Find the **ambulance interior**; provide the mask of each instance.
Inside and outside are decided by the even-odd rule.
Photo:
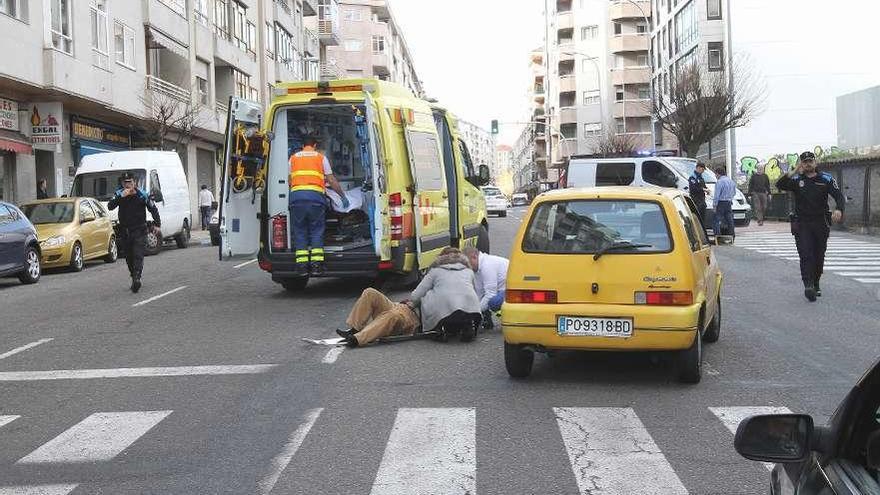
[[[279,109],[276,113],[267,187],[269,247],[272,252],[293,252],[293,240],[288,207],[288,188],[289,157],[302,149],[304,139],[310,135],[319,138],[318,151],[325,155],[330,162],[334,175],[349,199],[350,207],[344,208],[338,195],[328,187],[327,194],[329,198],[326,220],[325,251],[365,249],[372,245],[379,251],[378,241],[382,238],[376,231],[382,227],[375,222],[376,203],[375,190],[378,184],[374,175],[374,149],[370,141],[370,134],[363,105],[337,104]],[[280,214],[287,220],[287,243],[280,243],[274,236],[273,224]]]

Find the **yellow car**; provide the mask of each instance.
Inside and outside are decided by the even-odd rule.
[[[535,351],[544,352],[553,350],[674,351],[678,354],[679,380],[696,384],[701,378],[702,342],[715,342],[719,337],[721,317],[720,291],[722,276],[693,204],[681,190],[627,187],[553,190],[536,198],[515,239],[510,261],[502,319],[506,368],[512,377],[523,378],[531,373]]]
[[[80,272],[87,260],[102,259],[108,263],[116,262],[118,255],[113,227],[108,213],[100,203],[92,198],[75,197],[39,200],[21,205],[21,209],[36,228],[41,250],[41,260],[42,268],[68,267],[71,271]]]

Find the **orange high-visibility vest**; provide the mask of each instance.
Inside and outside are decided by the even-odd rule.
[[[324,156],[310,147],[308,147],[290,157],[290,166],[289,183],[290,191],[313,191],[323,194],[325,191],[325,178],[323,166]]]

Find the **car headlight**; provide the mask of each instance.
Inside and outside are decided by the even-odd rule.
[[[44,247],[54,247],[62,245],[66,243],[66,238],[62,235],[50,237],[40,243]]]

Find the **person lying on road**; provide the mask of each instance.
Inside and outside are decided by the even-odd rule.
[[[420,326],[427,331],[435,329],[443,319],[459,310],[469,313],[480,313],[480,303],[474,288],[474,276],[467,259],[457,248],[445,248],[431,266],[426,276],[412,293],[410,300],[394,303],[384,295],[372,288],[365,289],[352,309],[347,321],[350,329],[346,331],[337,330],[338,335],[346,339],[347,346],[354,347],[366,345],[380,338],[395,335],[412,335]]]

